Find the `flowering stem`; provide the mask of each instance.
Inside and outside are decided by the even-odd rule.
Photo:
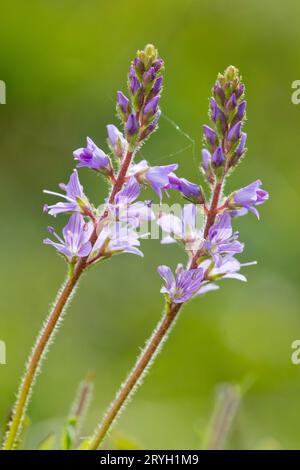
[[[128,399],[140,383],[142,378],[153,362],[156,353],[167,337],[167,335],[183,304],[179,303],[171,303],[168,307],[166,312],[163,318],[156,328],[145,348],[142,352],[135,365],[125,381],[121,386],[115,398],[109,407],[101,423],[94,433],[87,447],[88,450],[96,450],[100,445],[118,416],[121,412]],[[216,217],[218,204],[222,189],[223,181],[216,183],[213,193],[210,207],[208,211],[206,223],[204,232],[206,237]],[[197,265],[198,259],[201,255],[200,250],[195,255],[191,263],[190,269]]]
[[[50,314],[39,335],[31,355],[18,393],[11,420],[8,427],[3,446],[5,450],[13,449],[17,438],[22,427],[22,423],[28,404],[33,384],[45,353],[55,333],[56,328],[66,305],[71,296],[78,281],[85,268],[89,265],[86,258],[82,258],[78,263],[69,270],[68,279],[59,295],[55,304]],[[113,203],[116,195],[120,190],[124,184],[127,171],[134,153],[129,151],[126,155],[123,161],[118,175],[109,198],[109,202]],[[95,243],[97,236],[96,226],[91,237],[91,244]]]
[[[22,426],[22,422],[28,405],[29,399],[34,382],[44,356],[55,333],[59,321],[63,313],[65,307],[85,267],[85,263],[82,259],[75,268],[71,277],[69,277],[57,299],[53,308],[40,333],[32,351],[25,374],[22,380],[18,393],[11,420],[5,438],[3,446],[4,451],[13,449]]]
[[[213,224],[216,216],[217,215],[217,211],[219,199],[222,191],[223,181],[220,181],[216,183],[213,194],[211,205],[208,213],[207,218],[206,224],[204,232],[204,238],[206,238],[208,234],[210,228]]]
[[[102,442],[114,422],[121,412],[127,400],[141,382],[142,379],[148,368],[151,364],[167,336],[176,318],[182,304],[172,304],[163,317],[157,326],[132,370],[126,380],[121,387],[105,415],[100,425],[96,430],[89,443],[87,450],[96,450]]]
[[[125,178],[132,159],[133,157],[133,153],[132,151],[128,151],[123,161],[119,172],[115,182],[111,193],[109,199],[109,203],[112,203],[114,200],[116,195],[121,189],[125,181]]]
[[[208,234],[209,230],[214,223],[217,213],[219,200],[222,192],[223,184],[223,180],[217,182],[214,188],[210,207],[207,214],[206,224],[204,230],[204,238],[206,238]],[[189,269],[193,269],[197,268],[199,259],[200,259],[203,253],[201,247],[193,257],[190,263]]]

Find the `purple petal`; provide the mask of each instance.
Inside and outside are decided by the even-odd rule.
[[[162,265],[157,268],[157,270],[158,272],[163,279],[165,281],[167,290],[169,291],[174,287],[175,283],[175,279],[173,274],[171,270],[168,266],[164,265]]]

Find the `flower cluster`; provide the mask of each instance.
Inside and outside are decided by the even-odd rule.
[[[51,244],[72,266],[81,258],[87,266],[118,253],[130,253],[142,255],[139,247],[141,236],[136,233],[142,222],[155,219],[150,201],[138,201],[143,185],[150,186],[162,202],[163,191],[174,190],[180,192],[184,199],[189,201],[178,216],[159,212],[157,223],[165,234],[162,240],[164,244],[178,242],[183,246],[188,256],[188,266],[178,265],[174,276],[167,266],[159,266],[159,272],[165,282],[162,292],[167,296],[169,303],[183,303],[193,296],[218,288],[214,281],[223,278],[246,279],[239,272],[241,265],[235,256],[244,250],[244,244],[239,241],[239,233],[232,230],[232,219],[250,211],[259,216],[256,207],[268,199],[268,193],[262,189],[260,179],[226,197],[223,193],[224,181],[245,153],[246,134],[243,130],[246,109],[245,90],[237,69],[231,66],[226,69],[223,75],[219,74],[210,99],[210,125],[203,125],[204,145],[200,166],[211,193],[210,204],[201,185],[176,175],[179,166],[175,163],[162,166],[152,166],[145,160],[136,162],[134,158],[141,145],[157,127],[160,114],[159,104],[162,90],[162,74],[164,63],[153,46],[147,45],[144,51],[138,51],[129,68],[127,97],[122,91],[117,91],[117,110],[122,126],[122,131],[112,124],[107,126],[109,152],[104,152],[88,136],[86,147],[75,150],[73,154],[78,168],[86,167],[103,175],[111,185],[111,191],[103,206],[94,206],[85,194],[79,179],[77,169],[73,170],[68,183],[59,185],[64,194],[48,191],[44,192],[60,197],[64,200],[44,207],[44,211],[53,216],[63,213],[72,214],[63,231],[63,238],[58,236],[52,227],[48,230],[57,240],[44,239],[45,244]]]
[[[44,206],[44,211],[53,216],[65,213],[71,214],[70,218],[63,230],[63,237],[58,236],[52,227],[48,230],[57,240],[44,239],[44,243],[52,245],[73,266],[78,260],[83,260],[85,267],[117,253],[130,253],[141,255],[139,236],[136,231],[143,221],[153,220],[154,216],[149,202],[136,201],[140,194],[142,185],[149,185],[162,200],[162,189],[169,188],[169,176],[178,168],[177,164],[151,167],[145,160],[133,162],[135,155],[141,145],[157,127],[160,114],[159,103],[162,91],[163,71],[164,63],[154,46],[148,45],[143,51],[139,51],[131,64],[128,76],[128,97],[120,91],[117,92],[117,110],[123,130],[119,130],[114,124],[109,124],[107,128],[109,152],[105,152],[88,136],[85,146],[72,152],[77,168],[73,170],[68,183],[59,185],[63,193],[44,190],[48,194],[56,196],[63,200],[53,204]],[[77,170],[81,168],[88,168],[100,174],[107,179],[111,188],[110,194],[102,206],[92,204],[86,195],[80,182]]]
[[[255,263],[242,264],[234,257],[244,250],[244,244],[239,241],[239,233],[232,230],[232,217],[244,215],[249,211],[260,217],[256,207],[268,200],[268,193],[261,188],[262,182],[258,180],[234,192],[227,197],[223,195],[224,180],[245,154],[246,134],[242,131],[245,120],[246,104],[244,97],[245,87],[236,68],[230,65],[222,76],[220,73],[212,91],[213,95],[210,100],[210,126],[203,125],[204,141],[205,147],[202,151],[201,169],[211,192],[211,200],[208,207],[203,189],[198,185],[173,174],[169,175],[169,188],[180,191],[183,197],[192,202],[183,208],[180,216],[169,214],[159,214],[158,224],[167,235],[162,239],[162,243],[170,243],[179,242],[184,248],[188,256],[188,263],[186,269],[179,263],[174,275],[168,266],[159,266],[158,271],[165,283],[161,290],[166,297],[169,305],[183,303],[193,297],[218,288],[216,280],[230,278],[246,281],[246,277],[239,272],[241,267]]]

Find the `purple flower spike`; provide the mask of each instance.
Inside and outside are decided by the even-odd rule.
[[[76,213],[72,215],[63,230],[63,239],[57,235],[52,227],[48,227],[48,231],[59,241],[55,242],[50,239],[45,239],[43,243],[51,245],[59,252],[65,256],[69,262],[75,262],[79,258],[89,256],[92,246],[89,240],[93,230],[93,223],[86,224],[81,214]]]
[[[256,181],[241,189],[236,192],[233,196],[233,204],[229,204],[229,207],[236,209],[241,208],[241,211],[237,211],[232,215],[242,215],[249,211],[253,212],[259,219],[259,214],[257,210],[254,206],[260,205],[264,203],[270,197],[267,191],[260,189],[261,184],[263,183],[259,180]]]
[[[212,162],[215,167],[219,167],[223,165],[223,163],[225,160],[225,158],[221,147],[218,147],[214,153],[212,157]]]
[[[68,184],[60,184],[60,188],[66,192],[66,195],[59,193],[46,190],[42,191],[45,193],[57,196],[64,198],[67,202],[59,202],[56,204],[44,207],[44,212],[47,207],[47,211],[50,215],[55,216],[58,214],[68,212],[78,212],[84,214],[88,214],[92,212],[92,209],[87,198],[86,197],[83,192],[83,188],[79,181],[77,170],[74,170],[69,180]]]
[[[128,118],[126,124],[126,129],[130,135],[133,135],[137,133],[139,128],[139,126],[136,117],[134,113],[131,113]]]
[[[127,97],[120,91],[118,91],[117,94],[117,103],[120,107],[123,113],[125,114],[128,112],[129,106],[129,101]]]
[[[154,115],[157,110],[160,98],[160,95],[158,95],[154,97],[147,102],[144,108],[144,114],[147,115],[149,114]]]
[[[212,146],[216,145],[218,140],[216,132],[208,126],[207,125],[203,125],[203,130],[206,141],[212,145]]]
[[[161,292],[167,296],[169,300],[175,303],[182,303],[188,300],[199,291],[203,278],[203,271],[201,268],[193,269],[186,271],[179,265],[177,269],[176,278],[174,276],[171,270],[168,266],[163,265],[158,267],[158,272],[165,282],[165,286],[162,287]]]
[[[74,159],[78,161],[77,168],[83,167],[87,167],[100,172],[106,174],[110,173],[111,169],[111,164],[108,156],[99,148],[97,146],[88,136],[87,139],[87,146],[84,148],[80,148],[73,152]]]
[[[231,219],[230,215],[225,211],[218,219],[216,223],[210,228],[209,233],[207,238],[204,242],[204,247],[210,254],[215,263],[216,267],[221,267],[223,260],[222,255],[227,255],[232,256],[237,253],[241,253],[243,251],[244,245],[237,241],[238,233],[233,233],[231,223]]]
[[[241,137],[241,131],[242,123],[240,122],[238,122],[229,130],[228,135],[228,140],[235,142]]]

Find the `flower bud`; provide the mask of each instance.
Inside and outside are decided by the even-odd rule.
[[[161,76],[156,79],[152,90],[154,95],[156,95],[160,93],[162,88],[163,76]]]
[[[241,129],[242,123],[240,122],[238,122],[229,130],[228,135],[228,140],[232,142],[236,142],[241,136]]]
[[[128,117],[126,124],[126,129],[129,134],[129,135],[133,135],[137,133],[139,128],[139,126],[136,117],[134,113],[131,113]]]
[[[206,149],[203,149],[202,152],[202,167],[206,173],[209,167],[209,163],[211,162],[211,156],[210,152]]]
[[[157,95],[147,102],[145,106],[143,111],[145,115],[151,114],[149,115],[154,115],[158,107],[159,102],[160,98],[160,95]]]
[[[117,94],[117,104],[119,108],[122,112],[123,114],[127,114],[130,108],[128,98],[120,91],[118,91]]]
[[[203,130],[206,141],[211,147],[215,147],[216,146],[218,142],[218,138],[216,133],[213,129],[206,125],[203,125]]]
[[[225,160],[225,158],[221,147],[218,147],[215,151],[212,157],[212,164],[217,168],[222,166]]]
[[[110,147],[114,153],[118,158],[122,158],[125,153],[126,153],[128,144],[122,133],[118,130],[116,126],[109,124],[111,125],[107,125],[108,141],[108,143]]]

